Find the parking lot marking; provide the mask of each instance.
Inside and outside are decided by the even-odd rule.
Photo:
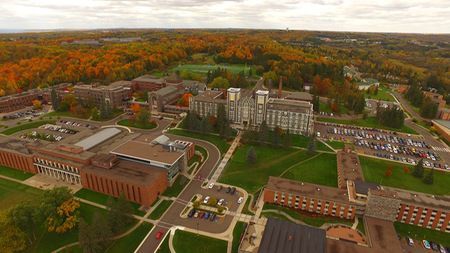
[[[446,152],[450,152],[450,149],[448,148],[438,147],[432,146],[432,149],[437,151]]]

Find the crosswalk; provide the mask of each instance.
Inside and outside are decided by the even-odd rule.
[[[445,152],[450,152],[450,148],[438,147],[432,146],[432,149],[436,151]]]

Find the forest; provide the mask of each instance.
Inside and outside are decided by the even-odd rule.
[[[276,84],[282,78],[284,87],[293,90],[302,90],[305,83],[314,83],[320,95],[338,99],[341,92],[357,97],[341,72],[344,65],[353,65],[368,77],[376,78],[384,83],[393,83],[408,84],[411,79],[425,88],[433,87],[446,96],[450,90],[450,35],[354,33],[299,31],[257,30],[189,30],[155,30],[114,30],[68,31],[16,34],[0,34],[0,96],[17,93],[36,87],[45,87],[64,82],[98,82],[106,84],[118,80],[129,80],[143,74],[165,72],[180,64],[192,63],[199,64],[243,64],[254,67],[256,75],[262,76]],[[235,75],[228,80],[234,85],[246,81],[239,75]],[[212,77],[197,77],[205,80]]]

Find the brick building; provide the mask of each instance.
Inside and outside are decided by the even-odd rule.
[[[29,143],[25,141],[7,137],[2,137],[0,140],[0,165],[3,166],[17,169],[23,171],[31,173],[37,173],[36,169],[33,165],[33,153],[29,150],[28,145],[35,145],[38,143]]]
[[[106,86],[97,84],[79,84],[74,87],[74,95],[81,103],[86,104],[91,104],[100,107],[104,103],[108,104],[113,108],[122,108],[126,106],[128,102],[132,97],[132,90],[130,81],[117,81]]]
[[[167,86],[166,80],[162,78],[158,78],[150,75],[143,75],[132,80],[131,82],[133,90],[150,91],[155,91]]]

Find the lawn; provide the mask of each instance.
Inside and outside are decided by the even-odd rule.
[[[307,149],[310,138],[306,136],[300,135],[291,135],[292,139],[292,145],[295,146],[305,148]],[[321,142],[317,140],[316,141],[316,150],[321,151],[333,151],[326,146],[326,145]]]
[[[337,187],[337,163],[335,154],[321,153],[316,156],[316,157],[294,166],[287,173],[283,175],[284,178],[311,183],[329,186],[333,187]]]
[[[201,74],[205,74],[209,71],[210,71],[214,70],[218,68],[226,69],[230,72],[234,74],[236,74],[244,71],[247,75],[250,69],[252,69],[253,76],[255,73],[254,67],[250,67],[245,65],[238,64],[224,65],[219,65],[197,64],[182,64],[184,65],[179,65],[171,70],[174,71],[186,71]]]
[[[225,140],[221,138],[217,135],[209,134],[205,134],[193,132],[187,130],[179,129],[171,129],[167,132],[170,134],[178,135],[202,140],[207,141],[215,145],[219,150],[222,154],[226,153],[230,146],[230,144]]]
[[[394,226],[398,234],[402,236],[407,236],[417,240],[421,240],[425,239],[433,242],[442,244],[447,247],[450,247],[450,233],[447,233],[435,230],[428,229],[421,227],[416,226],[414,225],[406,224],[398,222],[394,222]]]
[[[160,218],[162,215],[169,207],[172,203],[174,201],[168,200],[162,200],[160,203],[153,211],[150,215],[150,219],[156,220]]]
[[[250,197],[248,197],[242,210],[242,213],[250,215],[254,215],[254,213],[253,213],[248,210],[250,204],[251,204],[250,200],[251,201]]]
[[[238,252],[240,241],[241,238],[247,225],[247,223],[243,222],[237,222],[234,228],[233,233],[233,237],[232,248],[231,252],[234,253],[238,253]]]
[[[264,204],[263,209],[264,210],[278,210],[283,212],[295,219],[302,221],[310,226],[319,227],[326,223],[337,223],[351,226],[353,224],[353,220],[342,219],[330,216],[326,216],[317,214],[298,211],[290,208],[272,204]],[[264,213],[264,216],[269,217],[275,217],[280,218],[281,215],[272,213]]]
[[[323,102],[319,102],[319,111],[321,112],[332,113],[332,111],[328,104]],[[349,112],[349,110],[341,103],[339,106],[339,113],[334,113],[337,114],[348,114]]]
[[[345,145],[345,143],[340,141],[326,141],[326,143],[335,149],[343,149]]]
[[[365,229],[364,220],[362,218],[358,218],[358,222],[357,229],[359,231],[363,234],[365,235],[365,231],[366,233]]]
[[[8,180],[0,178],[0,211],[6,210],[22,202],[27,201],[33,201],[42,194],[42,191],[38,189]]]
[[[143,129],[153,129],[157,127],[157,124],[153,122],[149,122],[149,123],[145,125],[140,123],[141,122],[136,122],[132,120],[126,119],[124,119],[117,122],[118,126],[119,125],[136,128]]]
[[[86,189],[83,188],[74,194],[74,196],[87,200],[103,205],[106,205],[108,201],[112,196]],[[146,213],[140,210],[139,211],[140,205],[138,203],[130,202],[129,202],[133,209],[134,214],[142,216]]]
[[[47,124],[51,124],[55,123],[55,121],[49,120],[42,120],[38,121],[35,121],[19,125],[12,127],[7,129],[0,133],[7,135],[11,135],[17,132],[30,129],[37,128],[40,126]]]
[[[42,116],[41,118],[44,118],[51,119],[55,117],[57,118],[60,117],[69,117],[81,119],[86,119],[90,118],[90,115],[88,114],[85,116],[75,114],[69,111],[53,111]],[[124,113],[124,111],[120,109],[113,109],[110,117],[104,119],[96,120],[97,121],[107,121],[117,117],[122,114]]]
[[[364,91],[365,98],[370,99],[385,101],[387,101],[394,102],[395,100],[391,94],[390,94],[388,89],[380,86],[376,95],[372,94],[368,94],[365,92]]]
[[[23,181],[33,176],[34,174],[19,170],[3,166],[0,166],[0,175],[1,175],[19,180]]]
[[[108,253],[115,253],[134,252],[134,251],[139,245],[152,228],[154,226],[151,224],[147,223],[143,223],[133,231],[133,232],[126,236],[113,242],[111,246],[105,251]]]
[[[450,173],[434,170],[434,183],[430,185],[423,183],[422,180],[415,177],[410,174],[405,173],[403,168],[408,167],[411,173],[414,169],[410,166],[395,162],[361,156],[360,155],[360,160],[364,176],[366,181],[377,183],[382,185],[420,192],[438,195],[446,195],[450,194]],[[389,166],[392,167],[392,175],[389,177],[385,177],[385,172]],[[428,173],[427,168],[424,174]]]
[[[189,181],[186,177],[182,175],[178,175],[178,176],[175,181],[172,185],[171,187],[167,188],[163,195],[169,197],[177,197],[185,187]]]
[[[347,125],[351,125],[365,127],[370,128],[385,129],[385,130],[401,132],[412,134],[416,134],[418,133],[414,130],[410,128],[405,125],[401,128],[399,129],[387,127],[382,125],[378,123],[377,119],[374,117],[367,117],[366,119],[344,120],[332,118],[327,118],[319,117],[318,116],[317,121],[334,123]]]
[[[169,246],[169,236],[171,235],[167,235],[164,240],[160,245],[156,252],[157,253],[171,253]]]
[[[297,163],[310,157],[305,150],[280,148],[262,145],[254,146],[256,152],[257,160],[255,164],[248,164],[246,160],[247,152],[250,147],[249,145],[242,145],[237,149],[225,168],[219,180],[220,182],[241,187],[248,191],[249,193],[253,193],[266,184],[268,180],[269,176],[279,176],[284,170]]]
[[[223,253],[227,252],[227,243],[226,241],[208,237],[184,231],[177,230],[174,236],[173,242],[176,252],[190,253],[209,252],[219,253]]]

